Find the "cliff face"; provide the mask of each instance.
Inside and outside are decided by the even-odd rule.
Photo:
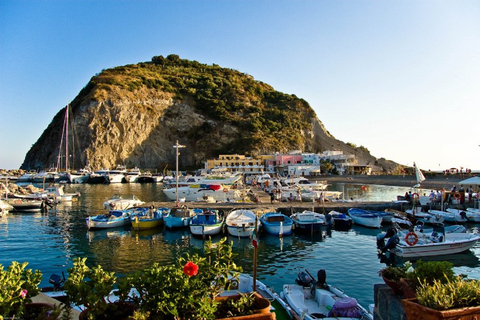
[[[343,150],[348,153],[360,152],[331,136],[306,102],[293,96],[280,93],[264,83],[254,81],[252,77],[230,69],[223,69],[217,66],[209,66],[169,56],[161,59],[154,57],[154,63],[145,63],[106,70],[94,77],[72,102],[69,107],[70,130],[68,135],[69,147],[69,168],[80,168],[89,163],[93,169],[114,167],[119,164],[148,169],[173,170],[175,165],[175,141],[187,147],[181,149],[179,160],[182,168],[201,168],[206,160],[222,154],[236,153],[253,155],[294,150],[302,150],[306,152],[318,152],[335,149]],[[28,152],[21,169],[41,169],[56,166],[62,158],[61,145],[66,107],[57,114],[38,140]]]

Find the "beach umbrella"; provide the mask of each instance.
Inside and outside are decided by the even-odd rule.
[[[476,176],[474,177],[473,177],[460,181],[459,184],[464,185],[475,185],[479,186],[480,184],[480,176]]]

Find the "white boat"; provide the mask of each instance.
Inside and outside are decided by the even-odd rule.
[[[292,234],[293,224],[293,220],[289,217],[279,212],[267,212],[260,217],[260,221],[263,228],[267,233],[273,235],[281,237],[283,236],[287,236]]]
[[[255,229],[255,225],[257,218],[256,214],[253,211],[245,209],[232,210],[227,216],[226,221],[227,230],[230,235],[237,237],[251,237],[253,234]],[[258,222],[257,228],[261,227],[260,226],[260,222]]]
[[[407,213],[407,215],[411,215],[413,217],[418,221],[421,221],[427,224],[436,225],[443,223],[445,221],[445,217],[443,215],[430,213],[426,212],[423,212],[419,209],[415,207],[414,208],[405,210],[405,213]]]
[[[115,209],[116,210],[122,210],[137,206],[142,206],[140,205],[146,204],[134,195],[126,196],[118,195],[114,195],[113,197],[103,203],[103,207],[106,209],[111,210]]]
[[[80,193],[65,193],[62,185],[57,187],[55,186],[46,188],[44,193],[45,193],[47,198],[55,201],[56,202],[63,202],[76,201],[80,195]]]
[[[108,176],[109,170],[107,169],[102,168],[102,169],[94,171],[95,172],[90,173],[89,178],[87,181],[87,183],[92,184],[106,184],[110,183],[109,174]]]
[[[465,211],[461,210],[455,211],[450,211],[432,210],[428,210],[428,214],[429,213],[433,215],[438,215],[443,217],[445,222],[454,223],[464,223],[468,221]]]
[[[218,235],[223,231],[224,223],[224,219],[220,213],[216,210],[206,210],[196,214],[191,219],[189,223],[190,232],[195,236],[201,236],[201,237]]]
[[[97,215],[86,218],[87,229],[100,229],[113,228],[123,226],[130,224],[130,213],[126,210],[112,210],[105,214]]]
[[[6,215],[11,211],[13,210],[13,206],[6,202],[2,200],[0,200],[0,217],[2,217]]]
[[[201,212],[201,209],[189,209],[185,207],[173,207],[164,217],[164,223],[167,228],[171,229],[188,227],[190,221],[193,216],[197,213]]]
[[[13,207],[13,211],[24,212],[38,212],[42,211],[45,207],[45,203],[44,200],[31,200],[25,199],[14,198],[10,199],[5,199],[4,201],[11,205]]]
[[[325,215],[316,212],[305,210],[306,211],[293,213],[290,217],[293,221],[295,230],[302,232],[316,232],[320,230],[326,224]]]
[[[441,226],[434,226],[432,233],[413,231],[401,231],[396,234],[388,235],[389,239],[383,250],[404,258],[413,258],[420,259],[429,256],[440,256],[459,253],[468,250],[474,246],[480,238],[479,234],[463,232],[457,226],[453,229],[448,229]]]
[[[193,184],[188,186],[178,187],[178,198],[177,195],[177,187],[163,189],[163,191],[169,200],[174,200],[183,198],[187,201],[197,201],[206,198],[210,197],[214,199],[219,202],[232,202],[237,201],[243,199],[242,194],[239,190],[228,187],[223,185],[217,184]]]
[[[326,319],[340,319],[351,320],[355,319],[362,320],[373,320],[373,315],[360,305],[357,300],[347,295],[341,290],[333,286],[326,283],[326,274],[324,269],[318,271],[318,278],[317,282],[307,270],[300,272],[296,280],[296,284],[284,284],[281,296],[287,303],[294,314],[294,318],[307,320]]]
[[[474,211],[466,209],[468,210],[465,210],[459,209],[447,208],[446,211],[455,215],[456,216],[466,217],[467,221],[470,222],[476,223],[480,223],[480,210]]]
[[[293,178],[286,178],[282,180],[287,186],[294,187],[317,190],[325,190],[328,186],[328,184],[324,181],[320,181],[312,182],[307,179],[308,178],[302,177],[295,177]]]
[[[112,183],[120,183],[124,182],[126,173],[127,173],[125,167],[123,166],[117,166],[116,168],[108,171],[109,182]]]
[[[375,213],[370,211],[357,208],[350,208],[347,213],[352,219],[355,225],[356,224],[361,225],[366,227],[375,228],[381,228],[382,218],[381,216]]]
[[[141,170],[139,168],[135,167],[129,171],[127,171],[124,177],[127,183],[136,183],[138,179],[138,178],[141,174]]]

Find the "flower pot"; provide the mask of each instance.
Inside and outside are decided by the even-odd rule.
[[[60,314],[54,313],[55,307],[53,304],[36,302],[37,303],[25,303],[25,311],[24,318],[25,320],[34,319],[55,320],[59,318]]]
[[[400,281],[400,285],[403,296],[406,299],[416,298],[416,292],[411,283],[413,281],[410,279],[406,279],[402,278]]]
[[[396,295],[403,295],[402,288],[400,281],[394,281],[387,278],[382,275],[382,277],[385,283],[386,284],[391,288]]]
[[[416,297],[411,299],[402,299],[402,304],[405,310],[406,315],[408,320],[416,320],[420,319],[425,320],[472,320],[480,318],[480,306],[470,307],[441,311],[429,308],[418,303]]]
[[[275,314],[270,312],[271,308],[271,304],[269,300],[264,298],[260,295],[258,293],[254,292],[255,301],[254,306],[253,314],[249,315],[244,315],[233,317],[229,317],[228,319],[235,319],[242,320],[253,319],[260,320],[275,319]],[[230,299],[239,299],[241,295],[234,295],[230,296],[222,296],[214,298],[216,301],[221,302]],[[217,318],[220,320],[226,319],[227,318]]]
[[[135,305],[129,303],[123,302],[115,302],[108,304],[106,312],[101,316],[96,316],[95,319],[102,320],[112,319],[127,320],[131,316],[132,316],[134,312],[137,308]],[[88,320],[88,309],[84,309],[79,315],[79,320]]]

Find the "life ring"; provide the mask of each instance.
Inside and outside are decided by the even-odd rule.
[[[419,199],[419,194],[417,193],[413,193],[412,195],[412,199],[417,200]]]
[[[418,241],[418,237],[415,232],[410,232],[406,235],[405,239],[406,243],[411,246],[415,245]]]
[[[225,188],[224,187],[223,192],[228,192],[228,190],[229,189]]]
[[[453,197],[455,198],[453,199],[459,200],[460,199],[460,195],[457,193],[455,193]]]

